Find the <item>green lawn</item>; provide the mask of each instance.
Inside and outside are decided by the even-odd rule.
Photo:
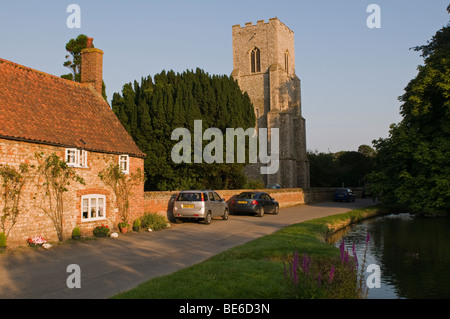
[[[286,284],[286,280],[284,274],[286,261],[291,257],[296,250],[300,255],[307,254],[316,261],[320,259],[320,263],[334,263],[339,261],[339,249],[326,243],[326,238],[330,233],[330,225],[335,225],[347,220],[357,221],[379,212],[380,208],[376,206],[354,210],[347,213],[308,221],[286,227],[270,235],[265,236],[240,246],[235,247],[208,259],[208,260],[168,275],[152,279],[129,291],[118,294],[112,298],[156,299],[269,299],[292,298],[291,286]],[[305,296],[312,296],[306,292]]]

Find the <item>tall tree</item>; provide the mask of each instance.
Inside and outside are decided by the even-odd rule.
[[[433,215],[450,211],[450,60],[450,23],[435,33],[431,40],[425,45],[412,48],[420,52],[424,60],[424,65],[418,67],[418,75],[406,85],[405,92],[399,99],[403,103],[400,112],[403,118],[400,123],[391,125],[389,138],[373,141],[378,154],[377,159],[378,171],[372,174],[371,178],[374,190],[381,194],[381,200],[387,204],[394,204],[403,206],[413,213]]]
[[[62,78],[77,82],[81,82],[81,51],[87,47],[87,35],[81,34],[75,39],[70,39],[68,43],[66,44],[65,49],[69,54],[65,56],[66,60],[63,65],[70,69],[71,73],[66,74],[61,76]],[[104,81],[102,81],[102,95],[106,101],[107,98],[106,93],[106,87]]]

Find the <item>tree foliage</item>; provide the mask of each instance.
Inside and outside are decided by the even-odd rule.
[[[240,128],[247,129],[255,126],[255,118],[253,107],[247,94],[241,91],[236,81],[226,76],[211,76],[199,68],[194,71],[186,71],[180,74],[173,71],[163,71],[153,77],[141,78],[140,84],[136,81],[124,85],[121,94],[115,93],[112,100],[112,109],[140,148],[147,156],[144,164],[147,180],[145,186],[145,190],[169,190],[193,188],[241,188],[245,183],[245,178],[243,174],[243,164],[226,164],[186,163],[174,164],[171,158],[171,150],[178,141],[171,140],[171,132],[177,128],[187,128],[193,135],[194,129],[194,120],[202,120],[203,130],[210,128],[218,128],[225,134],[225,128]]]
[[[415,47],[414,50],[421,51],[424,59],[424,65],[419,66],[417,76],[409,82],[405,89],[405,93],[398,99],[403,103],[399,112],[403,117],[400,123],[391,125],[389,138],[374,141],[374,145],[377,150],[377,160],[378,170],[371,175],[374,190],[380,194],[383,202],[404,207],[414,213],[433,215],[450,211],[450,24],[446,25],[433,36],[427,45]]]
[[[343,151],[335,153],[323,153],[308,151],[308,159],[310,163],[310,182],[312,187],[342,187],[342,185],[350,187],[361,187],[365,185],[366,179],[366,175],[370,173],[374,168],[374,155],[375,151],[369,146],[365,145],[361,145],[357,152],[353,151]]]

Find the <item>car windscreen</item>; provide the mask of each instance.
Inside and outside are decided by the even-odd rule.
[[[177,198],[177,201],[202,201],[202,195],[200,192],[196,193],[197,192],[193,193],[180,193]]]

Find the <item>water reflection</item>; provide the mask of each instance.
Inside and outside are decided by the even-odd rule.
[[[346,229],[335,235],[331,240],[334,245],[339,246],[343,238],[351,253],[351,246],[354,242],[360,263],[364,253],[366,236],[368,231],[371,237],[368,248],[367,255],[366,267],[370,264],[378,264],[381,268],[381,288],[375,288],[369,289],[368,298],[379,299],[406,298],[410,299],[427,298],[450,298],[450,218],[426,218],[414,217],[408,214],[400,214],[396,215],[389,215],[367,220]]]

